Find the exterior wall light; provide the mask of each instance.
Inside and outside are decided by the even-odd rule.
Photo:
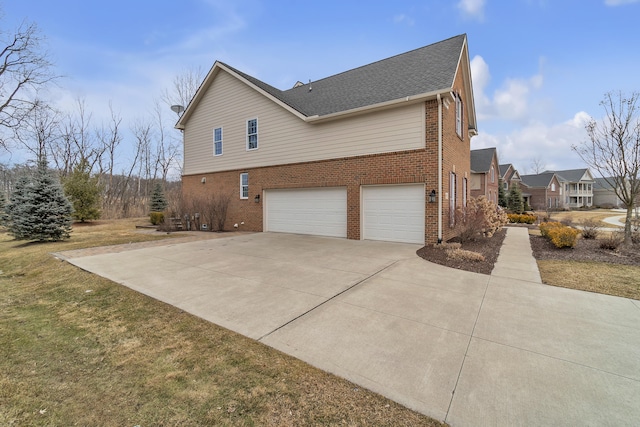
[[[255,203],[259,203],[260,201],[260,196],[258,193],[254,198]]]
[[[429,202],[431,203],[435,203],[436,201],[436,190],[434,189],[430,192],[429,197]]]

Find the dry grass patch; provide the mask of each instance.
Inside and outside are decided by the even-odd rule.
[[[56,259],[49,253],[101,245],[153,240],[159,237],[136,233],[133,220],[104,222],[75,228],[70,241],[40,244],[17,242],[7,235],[0,234],[0,414],[0,425],[56,425],[147,426],[259,425],[284,426],[317,425],[413,425],[436,426],[441,424],[380,396],[263,345]]]
[[[587,221],[591,220],[597,222],[598,226],[603,227],[614,227],[613,225],[603,222],[604,219],[616,216],[625,215],[622,213],[604,209],[595,209],[597,210],[581,211],[569,211],[553,212],[550,216],[552,221],[556,221],[560,222],[569,221],[575,225],[583,225]]]
[[[612,295],[640,300],[640,267],[636,266],[590,262],[569,261],[561,260],[538,260],[538,265],[543,282],[550,285]]]

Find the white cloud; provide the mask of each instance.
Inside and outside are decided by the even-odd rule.
[[[612,6],[612,7],[636,3],[640,2],[640,0],[605,0],[605,2],[604,2],[606,6]]]
[[[409,16],[405,14],[400,14],[395,16],[394,15],[393,22],[397,24],[404,24],[408,26],[412,26],[415,24],[415,20]]]
[[[587,139],[585,124],[591,118],[587,113],[580,111],[571,118],[560,123],[548,125],[538,120],[506,134],[491,134],[480,131],[479,135],[472,139],[472,149],[492,147],[497,147],[500,163],[513,163],[521,174],[528,173],[533,159],[540,159],[547,169],[567,169],[585,167],[578,155],[573,151],[571,147],[579,144]]]
[[[460,0],[457,5],[457,7],[462,13],[464,17],[481,21],[484,19],[484,14],[485,0]]]
[[[474,96],[478,118],[482,120],[496,119],[521,121],[529,118],[530,108],[530,100],[532,92],[539,90],[543,87],[544,79],[540,72],[529,78],[512,78],[505,80],[501,87],[495,90],[491,96],[487,94],[491,77],[488,65],[481,56],[477,55],[472,60],[470,65],[474,87]]]

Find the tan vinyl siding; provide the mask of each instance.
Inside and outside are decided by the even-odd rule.
[[[303,162],[424,148],[424,103],[414,104],[350,118],[315,124],[306,123],[224,71],[220,71],[185,127],[184,174],[192,174]],[[246,133],[247,119],[258,118],[258,150],[246,151]],[[213,156],[213,127],[224,127],[223,156]]]

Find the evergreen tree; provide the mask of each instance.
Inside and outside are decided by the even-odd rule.
[[[71,204],[65,196],[62,187],[59,182],[49,171],[45,159],[40,159],[36,173],[33,178],[25,177],[20,178],[11,197],[8,211],[9,217],[9,231],[17,239],[21,240],[56,241],[68,238],[72,221],[71,217],[73,210]]]
[[[157,183],[155,186],[150,198],[150,212],[163,212],[168,205],[168,203],[165,197],[161,184]]]
[[[504,181],[501,177],[499,180],[498,197],[498,205],[505,208],[507,207],[507,197],[506,193],[504,189]]]
[[[7,202],[4,193],[0,192],[0,226],[6,225],[8,221],[7,206]]]
[[[83,222],[100,218],[101,213],[99,208],[101,191],[97,177],[91,177],[88,163],[83,159],[74,169],[72,173],[64,180],[64,192],[74,207],[73,219]]]
[[[522,193],[519,187],[516,183],[512,183],[509,193],[507,201],[507,206],[508,210],[514,213],[522,213],[524,210],[524,203]]]

